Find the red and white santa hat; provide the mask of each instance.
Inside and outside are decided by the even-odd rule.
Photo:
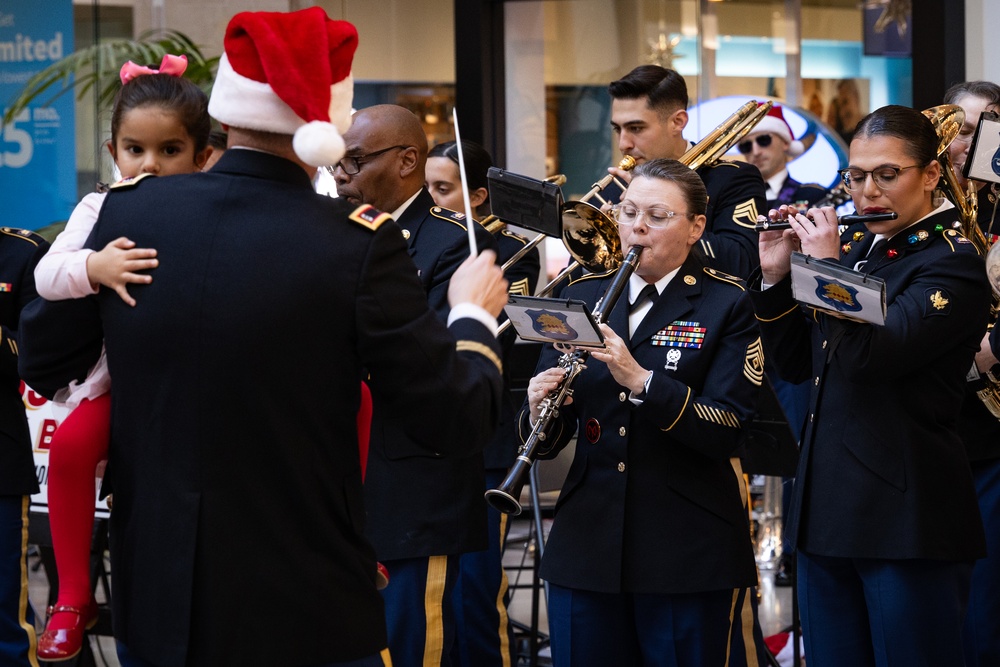
[[[751,134],[770,133],[781,137],[788,142],[787,154],[792,157],[796,157],[802,154],[805,150],[802,142],[795,140],[791,128],[785,119],[780,105],[774,104],[763,119],[752,129]]]
[[[209,114],[223,124],[245,129],[293,135],[293,150],[303,162],[316,167],[337,163],[346,153],[342,135],[350,126],[353,94],[352,61],[358,42],[357,30],[350,22],[329,19],[323,9],[316,6],[293,12],[242,12],[233,17],[226,30],[224,48],[208,108]]]

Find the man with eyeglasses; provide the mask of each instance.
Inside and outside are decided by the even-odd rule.
[[[765,665],[752,607],[756,575],[742,476],[734,455],[754,408],[764,375],[758,328],[741,281],[710,267],[694,248],[706,225],[707,191],[697,175],[677,161],[656,159],[639,164],[621,202],[613,210],[623,248],[641,247],[639,265],[602,328],[607,347],[592,351],[586,368],[573,383],[573,401],[562,406],[548,432],[546,458],[554,456],[577,434],[575,452],[541,564],[541,575],[549,584],[549,622],[555,667],[605,667],[609,665]],[[519,433],[523,439],[539,417],[539,403],[562,382],[564,371],[556,365],[560,351],[546,344],[529,386],[527,402],[519,415]],[[567,286],[564,297],[583,300],[591,309],[603,297],[617,272],[584,275]]]
[[[805,151],[802,142],[794,139],[791,128],[784,117],[782,106],[775,104],[747,137],[736,146],[749,163],[757,167],[766,183],[767,209],[777,208],[781,204],[808,206],[820,200],[826,194],[826,190],[818,184],[803,184],[790,177],[787,167],[789,161],[801,155]]]
[[[611,124],[621,152],[636,159],[638,164],[657,158],[678,159],[691,147],[681,134],[688,122],[688,96],[685,80],[676,71],[655,65],[642,65],[610,84],[608,90],[612,99]],[[754,229],[758,213],[766,213],[765,185],[758,169],[745,163],[720,160],[696,170],[708,190],[709,199],[705,232],[696,247],[715,268],[737,276],[747,276],[758,263],[756,247],[757,235]],[[630,179],[629,173],[613,167],[608,170],[626,182]]]
[[[472,440],[464,453],[445,456],[428,453],[428,443],[416,443],[394,418],[392,411],[373,393],[373,417],[364,495],[368,517],[366,535],[375,547],[376,555],[389,571],[390,583],[384,590],[390,649],[395,666],[446,664],[456,633],[453,589],[457,580],[460,554],[485,549],[489,543],[483,490],[486,486],[483,452]],[[447,292],[453,272],[469,254],[467,224],[473,224],[479,249],[497,249],[496,241],[485,228],[461,214],[436,206],[424,183],[428,148],[425,134],[415,114],[398,105],[378,105],[356,111],[351,127],[344,135],[346,154],[333,169],[339,195],[356,204],[369,204],[392,215],[399,224],[431,306],[444,321],[449,315]]]
[[[424,185],[428,147],[425,133],[416,116],[404,107],[393,105],[377,105],[354,112],[351,128],[343,135],[348,149],[345,157],[333,168],[338,194],[354,204],[367,204],[391,214],[400,226],[431,306],[443,319],[447,319],[449,308],[447,298],[448,283],[452,273],[469,254],[465,214],[438,207]],[[498,249],[491,234],[478,224],[473,224],[478,249]]]

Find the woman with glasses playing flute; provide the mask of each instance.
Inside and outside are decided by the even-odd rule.
[[[840,173],[860,215],[896,218],[856,224],[840,236],[833,208],[811,209],[806,216],[779,209],[772,216],[790,220],[791,229],[760,234],[761,274],[751,279],[751,294],[767,351],[786,380],[799,381],[812,375],[813,390],[787,529],[797,547],[798,592],[808,666],[962,666],[961,624],[968,598],[972,561],[984,555],[984,537],[968,464],[957,429],[966,378],[986,323],[990,295],[981,255],[954,227],[959,217],[950,203],[931,198],[940,176],[935,128],[919,111],[888,105],[861,120],[850,146],[849,167]],[[852,321],[796,305],[790,287],[790,256],[793,249],[885,280],[887,309],[884,326]]]

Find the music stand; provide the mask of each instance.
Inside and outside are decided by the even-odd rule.
[[[788,477],[794,476],[797,468],[799,451],[797,442],[771,383],[765,375],[761,388],[756,412],[746,428],[744,442],[743,469],[746,474]]]
[[[558,238],[562,236],[562,212],[564,201],[561,190],[558,185],[500,169],[492,166],[488,171],[487,177],[489,188],[491,210],[493,214],[508,224],[538,232],[551,237]]]
[[[782,477],[794,477],[798,463],[799,451],[797,442],[771,383],[765,375],[761,388],[756,413],[747,426],[744,443],[743,468],[748,475],[760,475]],[[793,642],[793,664],[798,665],[800,661],[799,640],[801,633],[797,597],[797,572],[793,568],[791,577],[792,621],[789,640]],[[782,532],[785,528],[784,523],[786,517],[782,516]]]

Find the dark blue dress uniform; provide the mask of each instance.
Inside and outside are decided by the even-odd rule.
[[[1000,663],[1000,422],[985,406],[976,393],[984,382],[980,380],[967,383],[965,395],[959,420],[960,432],[969,457],[987,540],[987,557],[979,560],[974,565],[969,603],[963,632],[965,647],[966,667],[984,667]],[[992,185],[979,192],[979,225],[984,234],[989,235],[991,224],[996,229],[995,212],[997,197]],[[1000,356],[1000,341],[995,326],[990,340],[994,356]],[[1000,377],[1000,368],[994,368],[994,377]]]
[[[766,185],[756,166],[742,162],[717,161],[712,164],[698,169],[697,173],[705,185],[709,196],[705,233],[695,246],[708,260],[712,267],[724,272],[744,278],[759,265],[757,248],[758,234],[754,229],[759,213],[766,213]]]
[[[29,496],[38,490],[30,436],[21,391],[17,366],[19,343],[19,317],[24,307],[37,296],[34,280],[34,268],[48,248],[48,243],[38,235],[28,231],[3,227],[0,231],[0,663],[7,665],[37,665],[34,614],[27,597],[28,579],[26,556]]]
[[[416,442],[395,413],[396,407],[383,403],[374,395],[369,455],[364,490],[369,521],[366,532],[378,558],[389,569],[390,585],[381,592],[385,601],[390,648],[396,667],[448,658],[454,638],[452,592],[458,573],[458,554],[485,549],[488,543],[483,495],[485,485],[483,447],[493,432],[483,439],[459,436],[450,442]],[[428,192],[423,189],[397,220],[431,307],[443,322],[448,316],[447,289],[453,273],[470,254],[465,216],[436,206]],[[493,236],[477,223],[474,228],[479,251],[498,248]],[[454,404],[455,412],[467,409],[460,403]]]
[[[460,559],[458,580],[454,591],[457,623],[457,636],[452,656],[452,664],[468,667],[508,667],[513,664],[513,631],[507,614],[508,584],[502,561],[502,553],[509,526],[508,516],[487,505],[484,500],[481,509],[487,514],[489,544],[486,550],[463,554]],[[515,458],[518,444],[514,426],[517,408],[511,396],[509,355],[516,339],[513,329],[508,329],[500,340],[504,353],[504,393],[499,428],[485,450],[486,488],[498,487]],[[534,293],[540,270],[540,259],[537,249],[532,249],[505,272],[511,294],[530,295]],[[529,239],[508,229],[502,221],[495,219],[483,222],[487,230],[496,238],[498,245],[498,261],[503,264],[527,244]]]
[[[210,172],[144,180],[133,188],[110,192],[88,245],[100,247],[120,235],[157,250],[159,262],[150,285],[131,286],[138,305],[130,309],[114,292],[103,290],[95,297],[50,303],[38,300],[24,312],[21,368],[32,387],[48,394],[88,371],[105,339],[113,384],[110,471],[116,492],[111,532],[115,637],[137,657],[158,665],[319,665],[376,655],[387,646],[383,604],[375,586],[376,554],[363,535],[366,523],[356,428],[361,371],[368,368],[373,399],[390,409],[418,446],[450,456],[492,433],[500,392],[499,349],[488,327],[466,317],[446,329],[428,305],[398,227],[387,215],[316,194],[304,169],[287,159],[258,151],[229,149]]]
[[[967,459],[957,429],[966,376],[985,329],[989,291],[983,261],[973,246],[952,228],[955,212],[946,208],[901,231],[868,257],[874,235],[858,225],[845,232],[840,263],[850,268],[868,256],[863,270],[886,281],[887,318],[883,327],[848,321],[798,307],[792,296],[789,279],[752,295],[766,348],[785,380],[800,382],[812,371],[813,389],[787,529],[798,551],[799,596],[809,665],[962,665],[959,631],[968,590],[969,563],[984,554],[984,537]]]
[[[557,504],[555,518],[542,561],[541,576],[551,583],[549,613],[556,664],[589,665],[632,664],[726,665],[731,632],[752,643],[747,590],[756,584],[756,571],[744,501],[742,476],[730,460],[741,441],[743,426],[752,415],[763,376],[762,347],[751,307],[740,280],[704,266],[702,259],[692,252],[640,323],[628,346],[638,364],[654,372],[641,405],[632,404],[628,391],[615,381],[606,365],[591,359],[574,383],[573,403],[563,406],[551,430],[552,456],[577,433],[576,452]],[[585,276],[569,285],[564,296],[594,305],[610,284],[613,274]],[[609,325],[622,338],[629,341],[628,300],[624,294],[610,314]],[[603,623],[624,623],[642,647],[621,645]],[[556,366],[559,352],[546,345],[535,372]],[[519,431],[523,440],[531,430],[526,405],[519,416]],[[598,617],[588,624],[581,603]],[[663,619],[669,610],[676,615],[672,621]]]
[[[775,198],[767,200],[765,209],[761,213],[766,214],[768,210],[774,209],[783,204],[802,204],[811,206],[825,197],[828,191],[818,184],[803,184],[789,176],[787,176]]]

